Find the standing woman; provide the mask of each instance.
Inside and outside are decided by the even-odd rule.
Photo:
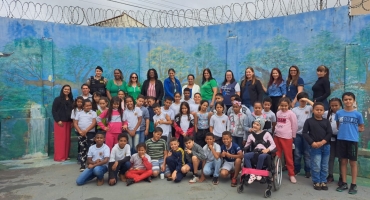
[[[200,89],[199,85],[195,84],[194,82],[195,78],[193,74],[190,74],[187,76],[188,84],[183,86],[182,89],[182,93],[183,93],[185,88],[189,88],[190,90],[190,95],[193,100],[196,93],[200,93]],[[182,99],[184,99],[184,95],[182,95]]]
[[[317,73],[318,79],[312,87],[313,95],[313,101],[316,102],[322,102],[324,105],[325,110],[328,110],[329,106],[327,99],[330,95],[331,94],[330,87],[329,74],[329,70],[326,66],[322,65],[320,65],[317,69]]]
[[[240,87],[239,83],[236,82],[232,71],[231,70],[227,70],[225,74],[225,77],[220,89],[220,92],[222,93],[224,100],[224,104],[226,105],[227,111],[232,105],[231,101],[230,99],[232,95],[236,94],[240,96]]]
[[[179,92],[181,96],[182,94],[181,85],[179,80],[175,78],[175,70],[172,68],[171,67],[168,71],[168,78],[164,80],[164,89],[165,93],[164,98],[169,97],[171,97],[173,100],[174,98],[174,93]]]
[[[298,93],[303,92],[304,86],[304,82],[302,78],[300,76],[300,72],[298,67],[293,65],[289,69],[289,74],[286,82],[287,90],[286,96],[292,101],[292,107],[295,107],[295,104],[298,103],[296,97]]]
[[[107,97],[108,97],[110,101],[112,98],[113,97],[118,95],[118,91],[124,91],[126,94],[126,83],[123,79],[123,75],[121,70],[119,69],[115,69],[114,72],[114,78],[113,80],[109,80],[107,83],[106,89]]]
[[[145,96],[151,96],[156,98],[156,103],[159,103],[161,106],[161,102],[163,98],[164,92],[162,81],[158,80],[158,76],[157,71],[153,68],[151,69],[149,69],[147,73],[147,80],[145,80],[142,86],[141,94]]]
[[[55,98],[52,107],[52,113],[54,120],[54,160],[61,162],[67,160],[69,154],[70,146],[71,126],[72,124],[71,113],[73,109],[73,97],[71,91],[71,87],[68,85],[64,85],[62,88],[59,96]]]
[[[245,71],[245,76],[242,82],[241,83],[241,92],[242,104],[249,108],[251,112],[255,111],[253,107],[255,102],[262,102],[265,91],[264,91],[261,83],[260,80],[256,79],[254,71],[255,70],[251,67],[247,67]]]
[[[213,108],[215,101],[215,96],[217,93],[218,87],[217,89],[217,84],[216,80],[212,77],[212,74],[209,68],[207,68],[203,70],[203,72],[202,85],[200,89],[200,92],[203,100],[207,100],[209,103],[209,109]]]
[[[268,84],[267,92],[271,99],[272,99],[272,104],[271,109],[276,115],[276,113],[278,110],[279,102],[282,97],[285,97],[286,93],[286,85],[282,77],[281,71],[278,68],[274,68],[271,70],[270,77]]]
[[[90,94],[93,95],[95,91],[96,92],[99,92],[102,96],[106,96],[106,91],[107,79],[102,76],[103,71],[102,67],[98,66],[97,66],[95,70],[95,76],[91,76],[90,79],[87,80],[86,84],[89,86],[90,90]]]
[[[138,79],[138,75],[135,73],[131,73],[129,82],[128,83],[126,89],[127,87],[127,94],[133,98],[134,103],[136,103],[137,96],[138,97],[141,93],[141,87],[140,83]]]

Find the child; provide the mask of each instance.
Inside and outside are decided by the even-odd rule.
[[[303,137],[302,134],[303,126],[306,120],[312,116],[312,108],[313,102],[308,99],[308,94],[305,92],[300,92],[302,93],[298,93],[296,97],[298,102],[299,102],[299,106],[296,107],[291,110],[295,113],[298,123],[298,128],[296,136],[293,141],[295,148],[293,152],[294,152],[294,165],[295,175],[299,174],[301,167],[301,159],[303,155],[304,161],[305,178],[309,178],[311,177],[310,158],[310,146],[307,142]],[[308,103],[309,105],[306,104]]]
[[[123,130],[128,132],[130,146],[133,147],[137,145],[139,142],[140,134],[138,130],[139,130],[141,124],[142,118],[142,113],[140,108],[136,107],[135,106],[133,97],[129,96],[128,95],[125,99],[126,110],[124,112],[123,117],[123,121],[128,123],[127,124],[123,126]],[[131,151],[136,153],[134,148],[132,148]]]
[[[195,137],[195,143],[196,143],[201,146],[204,146],[205,144],[205,139],[206,133],[210,132],[209,131],[209,123],[210,119],[213,114],[211,112],[207,112],[208,106],[209,104],[207,100],[202,100],[198,109],[199,110],[196,114],[195,121],[195,134],[194,139]]]
[[[166,163],[169,169],[169,173],[165,174],[165,177],[166,175],[168,181],[174,181],[175,183],[179,183],[182,179],[184,175],[182,174],[181,169],[183,165],[184,167],[185,162],[184,151],[179,145],[178,139],[174,137],[170,139],[170,144],[171,150],[170,150],[166,159]]]
[[[330,121],[322,117],[325,110],[323,102],[316,102],[313,106],[313,112],[314,116],[310,118],[305,121],[302,133],[303,136],[310,146],[311,166],[313,186],[315,190],[329,190],[326,184],[326,180],[328,173],[328,164],[330,153],[330,146],[329,142],[331,138],[332,132]],[[298,95],[302,94],[300,92],[297,96],[297,99],[299,99]],[[299,103],[301,104],[302,99]]]
[[[128,135],[125,133],[120,133],[118,137],[118,143],[116,144],[115,145],[111,151],[111,153],[108,167],[109,169],[109,185],[114,186],[117,182],[117,178],[118,180],[117,174],[119,171],[119,176],[121,181],[125,182],[126,180],[125,175],[126,171],[130,169],[131,166],[130,161],[131,153],[130,146],[131,145],[127,144],[128,140]]]
[[[194,96],[194,102],[193,104],[189,104],[190,108],[190,112],[194,115],[194,113],[198,112],[200,104],[201,104],[202,98],[200,93],[195,93]]]
[[[77,97],[74,103],[72,112],[71,113],[71,119],[73,120],[73,124],[74,124],[75,118],[76,117],[78,113],[83,111],[83,109],[82,105],[84,100],[82,96],[78,96],[80,97]],[[75,127],[74,131],[77,136],[81,136],[80,135]],[[78,154],[79,154],[81,148],[80,144],[79,143],[78,141]],[[81,163],[80,156],[78,155],[77,159],[79,165]]]
[[[178,114],[180,110],[181,98],[181,94],[179,92],[175,92],[174,95],[174,101],[171,105],[170,107],[174,114],[175,115],[177,115]]]
[[[342,100],[344,104],[344,109],[337,111],[335,119],[337,123],[338,128],[337,143],[337,154],[339,159],[341,159],[341,174],[343,183],[336,189],[339,193],[349,188],[346,181],[347,169],[348,160],[351,168],[352,182],[348,192],[350,194],[356,194],[357,190],[356,181],[358,172],[357,171],[357,153],[358,149],[359,133],[364,131],[364,123],[362,115],[358,111],[354,110],[353,105],[355,101],[355,95],[351,92],[345,92],[342,96]]]
[[[252,133],[248,135],[247,141],[245,145],[245,147],[250,147],[248,146],[252,145],[253,151],[244,154],[244,163],[245,167],[250,168],[252,168],[251,159],[257,157],[258,160],[257,163],[256,169],[262,169],[265,160],[268,164],[269,167],[271,163],[271,156],[267,153],[276,148],[276,146],[270,133],[264,130],[263,129],[263,128],[265,124],[265,120],[263,119],[257,119],[252,123],[253,128]],[[262,177],[258,175],[250,174],[250,177],[248,181],[249,184],[253,183],[255,179],[260,180],[262,179]]]
[[[167,142],[170,137],[169,133],[171,129],[171,126],[172,122],[169,115],[162,113],[161,108],[159,104],[155,103],[153,106],[155,115],[153,116],[154,126],[157,127],[161,127],[163,131],[161,135],[162,139],[163,139]]]
[[[221,156],[224,160],[220,173],[222,177],[227,178],[230,173],[231,183],[231,187],[236,187],[237,185],[237,177],[241,168],[241,161],[243,157],[243,153],[239,146],[236,143],[232,142],[232,137],[230,132],[225,130],[222,134],[222,139],[223,145],[221,145]]]
[[[193,172],[193,178],[188,182],[191,183],[196,183],[199,179],[198,170],[200,170],[202,166],[202,162],[201,161],[206,159],[204,151],[200,145],[194,143],[193,139],[194,138],[190,136],[186,136],[185,135],[184,140],[186,147],[185,151],[185,155],[187,162],[181,169],[182,173],[186,174],[190,171]]]
[[[94,92],[93,95],[92,110],[96,112],[99,110],[101,110],[99,103],[99,101],[101,97],[101,93],[99,92]]]
[[[138,95],[136,102],[136,107],[140,108],[140,109],[142,112],[142,119],[141,124],[139,130],[139,143],[141,143],[145,142],[145,136],[147,136],[149,132],[149,113],[148,109],[143,106],[145,97],[142,95]]]
[[[108,171],[107,164],[109,160],[109,154],[110,150],[108,146],[104,143],[104,135],[101,133],[97,133],[95,136],[95,142],[96,144],[90,147],[87,156],[87,165],[88,163],[87,169],[82,172],[79,176],[76,181],[77,186],[83,185],[88,181],[93,179],[93,178],[97,177],[97,185],[100,186],[104,184],[104,174]],[[90,100],[87,101],[91,102]]]
[[[298,129],[297,124],[297,120],[296,115],[288,108],[291,104],[290,99],[286,97],[282,97],[279,102],[279,106],[280,110],[276,114],[277,119],[277,123],[275,127],[275,132],[274,141],[276,145],[277,149],[277,156],[281,157],[284,151],[284,156],[290,180],[292,183],[296,183],[295,175],[294,170],[292,148],[293,144],[293,140],[296,136],[297,130]]]
[[[122,123],[122,115],[123,111],[121,107],[121,98],[120,100],[117,96],[112,98],[108,110],[103,111],[103,113],[98,116],[96,120],[97,120],[98,124],[102,129],[102,130],[106,131],[106,143],[111,150],[116,142],[117,142],[119,133],[122,133],[122,126],[127,123]],[[104,118],[106,121],[106,126],[103,122]]]
[[[215,100],[216,104],[217,102],[222,103],[224,102],[224,99],[222,93],[217,93],[215,96]],[[227,109],[226,105],[224,105],[223,114],[226,114]],[[213,108],[213,113],[215,114],[217,113],[216,106]]]
[[[242,106],[240,112],[244,114],[249,117],[250,115],[251,117],[251,112],[249,108],[242,104]],[[236,95],[232,95],[231,98],[231,102],[235,101],[234,100],[242,102],[241,101],[243,100],[238,96],[240,95],[234,94]],[[227,111],[227,115],[229,116],[230,114],[234,112],[232,107],[230,107]]]
[[[74,126],[80,136],[78,137],[80,148],[79,157],[80,155],[81,163],[80,172],[84,171],[86,167],[86,163],[87,155],[89,148],[93,143],[94,137],[95,137],[95,133],[96,117],[97,117],[96,113],[92,109],[91,111],[92,105],[91,100],[85,99],[82,104],[83,108],[83,112],[79,112],[75,118],[74,122]]]
[[[338,98],[333,98],[329,100],[329,110],[324,112],[323,118],[325,118],[329,120],[330,121],[333,133],[331,138],[330,147],[329,168],[329,174],[327,178],[327,183],[330,183],[334,181],[333,173],[334,163],[335,157],[338,157],[336,153],[336,151],[337,141],[336,143],[338,131],[337,126],[335,119],[335,116],[337,111],[343,108],[342,101]],[[340,159],[338,159],[339,165],[339,177],[338,185],[339,187],[342,183],[342,179],[340,173]]]
[[[228,116],[227,126],[227,130],[231,132],[233,140],[238,146],[242,146],[243,142],[243,138],[245,134],[245,132],[250,130],[249,126],[252,122],[246,115],[240,112],[242,106],[241,101],[234,100],[232,103],[232,108],[235,111]]]
[[[121,107],[123,111],[124,111],[126,107],[125,106],[125,94],[123,90],[119,90],[117,94],[118,97],[121,101]]]
[[[141,182],[139,181],[146,180],[147,182],[151,182],[152,169],[151,158],[148,154],[146,154],[146,147],[145,143],[139,143],[136,147],[136,149],[138,153],[133,154],[130,159],[131,165],[131,169],[127,171],[126,175],[127,179],[127,186],[132,185],[130,184]]]
[[[168,174],[170,172],[168,168],[166,168],[166,161],[168,150],[167,146],[167,142],[163,139],[161,138],[163,131],[161,127],[156,127],[154,130],[152,138],[147,140],[145,143],[147,147],[147,151],[152,160],[151,162],[152,164],[153,177],[157,177],[160,173]]]
[[[155,115],[153,105],[154,105],[156,100],[155,97],[150,96],[146,98],[147,100],[147,107],[149,114],[149,132],[147,136],[146,135],[146,140],[151,138],[153,137],[154,125],[153,116]]]
[[[215,106],[217,113],[213,115],[212,116],[210,119],[210,125],[209,123],[210,132],[214,133],[216,144],[217,142],[220,146],[222,143],[222,134],[225,130],[226,132],[226,127],[228,119],[228,118],[223,112],[224,108],[224,104],[219,102],[216,102]]]
[[[195,103],[193,99],[191,99],[191,95],[190,92],[191,94],[190,88],[185,88],[183,92],[184,94],[184,100],[183,98],[182,102],[187,102],[189,104],[193,104]]]
[[[107,97],[101,97],[98,103],[100,107],[101,108],[96,111],[97,115],[98,116],[99,116],[103,113],[102,112],[109,109],[107,106],[109,101]],[[106,131],[101,128],[101,127],[97,125],[97,132],[102,132],[105,136],[106,132]],[[106,126],[107,125],[106,123],[106,119],[102,119],[102,123]]]
[[[213,179],[212,181],[213,185],[218,185],[219,181],[219,173],[222,162],[221,155],[221,148],[215,141],[214,135],[212,133],[208,132],[205,137],[206,144],[203,148],[206,157],[204,161],[202,161],[203,166],[202,167],[202,174],[200,180],[199,178],[199,182],[203,182],[205,179],[205,175],[213,175]]]
[[[194,118],[192,114],[190,114],[190,110],[189,105],[187,102],[182,102],[180,108],[180,113],[175,116],[175,120],[173,125],[175,129],[175,136],[178,140],[180,144],[180,147],[184,148],[184,137],[189,136],[193,136],[194,130]]]
[[[171,120],[171,123],[173,123],[175,116],[175,115],[172,109],[170,108],[172,104],[173,99],[169,96],[165,98],[164,102],[164,106],[161,107],[162,114],[163,113],[169,115]],[[175,130],[172,125],[170,131],[169,135],[171,136],[174,136],[175,132]]]
[[[276,117],[275,113],[270,110],[270,109],[272,105],[272,101],[270,97],[266,97],[263,101],[262,104],[263,102],[263,107],[262,114],[266,116],[267,120],[271,122],[272,124],[272,125],[271,129],[267,130],[270,132],[274,132],[276,124]]]

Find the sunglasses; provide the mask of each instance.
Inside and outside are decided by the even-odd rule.
[[[136,77],[132,77],[130,78],[137,79],[137,77]]]

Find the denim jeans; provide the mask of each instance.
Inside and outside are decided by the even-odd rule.
[[[242,146],[243,141],[243,137],[232,136],[232,142],[236,143],[242,150],[243,148],[243,144]]]
[[[141,143],[145,142],[145,130],[141,131],[137,131],[136,133],[139,133],[139,143]]]
[[[222,163],[222,161],[219,157],[219,159],[216,159],[210,162],[207,162],[204,167],[203,170],[204,175],[209,175],[213,174],[213,177],[219,177],[220,168]]]
[[[131,154],[137,153],[136,152],[136,146],[139,142],[140,135],[139,132],[140,131],[136,131],[135,135],[133,138],[132,136],[128,134],[128,139],[129,139],[128,141],[131,147]]]
[[[101,166],[97,166],[91,169],[87,168],[80,174],[76,181],[76,184],[79,185],[83,185],[87,182],[91,180],[96,177],[97,177],[98,180],[100,180],[104,178],[104,174],[108,171],[108,167],[105,165]]]
[[[297,134],[295,139],[294,140],[295,149],[294,152],[294,169],[296,172],[300,172],[301,168],[301,162],[303,156],[304,162],[304,168],[305,172],[310,172],[310,146],[307,141],[303,138],[302,134]]]
[[[315,183],[326,183],[327,181],[326,179],[328,175],[328,165],[330,154],[330,145],[328,144],[318,148],[316,148],[310,147],[311,165],[311,169],[312,181]]]
[[[244,164],[246,168],[252,168],[252,164],[251,160],[256,156],[256,153],[254,152],[249,152],[244,154]],[[258,154],[258,159],[256,167],[256,169],[262,169],[265,162],[266,158],[270,156],[269,154],[261,153],[262,154]],[[269,159],[271,159],[270,157]]]

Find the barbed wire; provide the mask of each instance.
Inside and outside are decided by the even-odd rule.
[[[365,11],[370,8],[365,8],[364,3],[370,0],[360,0],[356,5],[350,5],[348,0],[334,0],[330,1],[326,0],[253,0],[253,2],[235,3],[228,5],[197,9],[158,10],[132,5],[140,10],[120,10],[96,8],[84,8],[77,6],[66,6],[50,5],[45,3],[23,2],[19,0],[0,0],[0,16],[4,17],[35,20],[58,23],[95,26],[122,27],[142,27],[165,28],[195,27],[254,20],[295,14],[319,10],[347,5],[351,8],[357,8],[362,7]],[[118,4],[130,5],[121,1],[113,0],[107,0]]]

